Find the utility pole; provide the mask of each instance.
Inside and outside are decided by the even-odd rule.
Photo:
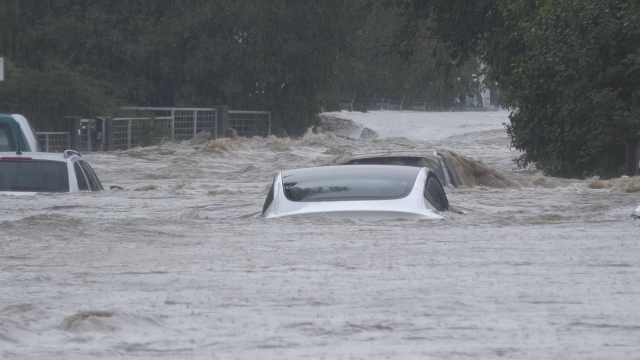
[[[0,57],[0,81],[3,81],[4,79],[4,69],[3,58]]]

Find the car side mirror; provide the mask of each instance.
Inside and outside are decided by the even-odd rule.
[[[116,189],[119,190],[123,190],[123,188],[119,186],[110,186],[111,191],[112,190]]]

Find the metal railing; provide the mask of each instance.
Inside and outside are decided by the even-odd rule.
[[[67,132],[38,132],[37,135],[39,144],[43,152],[63,152],[70,148],[70,134]]]
[[[218,138],[217,129],[218,114],[216,109],[208,108],[179,108],[157,107],[128,107],[127,110],[131,110],[142,111],[150,113],[157,118],[170,119],[170,127],[172,130],[172,136],[174,140],[189,140],[194,138],[199,132],[208,132],[210,139],[214,139]]]
[[[266,137],[271,134],[271,113],[266,111],[248,111],[228,110],[228,116],[229,128],[234,129],[237,133],[238,136],[251,137],[257,136]]]
[[[168,117],[159,117],[155,118],[113,118],[113,150],[127,150],[137,146],[148,146],[160,143],[164,140],[171,140],[171,128],[172,118]]]
[[[64,132],[50,133],[39,133],[39,140],[43,149],[50,151],[61,152],[73,146],[82,151],[126,150],[139,146],[148,146],[158,144],[164,140],[173,141],[191,140],[199,134],[206,134],[209,139],[218,139],[218,120],[235,130],[238,136],[250,137],[259,136],[265,137],[271,135],[271,113],[266,111],[256,111],[222,110],[222,119],[219,118],[218,109],[212,108],[192,108],[132,107],[124,109],[141,112],[137,117],[78,119],[77,132],[78,138],[73,134]]]

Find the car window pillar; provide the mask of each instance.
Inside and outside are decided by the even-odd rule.
[[[89,188],[87,178],[85,174],[78,161],[77,161],[73,163],[75,173],[78,186],[79,191],[89,191]]]
[[[79,160],[78,162],[84,171],[87,180],[91,191],[98,191],[98,188],[95,182],[88,169],[86,164],[83,160]]]

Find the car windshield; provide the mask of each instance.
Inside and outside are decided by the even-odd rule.
[[[364,166],[350,167],[345,166],[310,168],[283,172],[283,183],[285,196],[292,201],[303,202],[364,200],[381,200],[398,199],[408,196],[412,189],[420,168],[397,166]]]
[[[0,161],[0,191],[35,192],[69,192],[69,185],[67,167],[66,163],[61,162],[43,161],[35,161]]]

